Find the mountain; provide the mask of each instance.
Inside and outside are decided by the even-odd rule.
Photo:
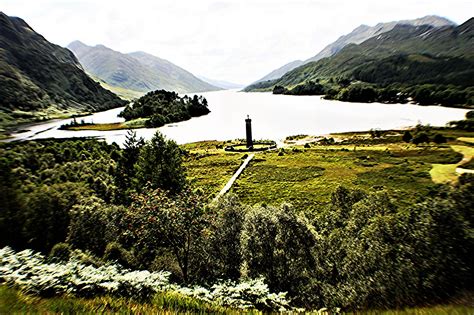
[[[359,44],[368,39],[391,30],[397,25],[411,25],[415,26],[428,25],[435,27],[448,26],[453,26],[456,24],[446,18],[435,16],[426,16],[421,18],[410,20],[393,21],[386,23],[379,23],[372,27],[365,25],[361,25],[348,34],[342,36],[332,43],[327,46],[316,55],[306,60],[304,63],[321,60],[320,59],[332,56],[338,52],[348,44]]]
[[[171,90],[181,93],[218,90],[220,89],[199,79],[189,72],[179,67],[168,61],[149,54],[144,52],[136,52],[125,54],[111,49],[102,45],[91,47],[79,41],[75,41],[67,46],[77,57],[86,71],[111,86],[139,92],[146,92],[159,89]]]
[[[359,44],[350,44],[331,57],[308,63],[293,70],[276,80],[263,82],[253,85],[252,89],[269,90],[277,86],[276,93],[291,94],[325,94],[340,100],[362,100],[398,102],[412,98],[421,104],[465,105],[472,106],[474,98],[474,17],[461,25],[434,27],[427,25],[416,26],[399,24],[389,31],[375,36]],[[352,92],[366,95],[354,97],[350,96]],[[398,98],[401,94],[403,99]]]
[[[63,116],[67,114],[101,110],[124,105],[123,101],[110,91],[104,89],[84,72],[77,58],[67,49],[48,42],[44,37],[37,33],[23,20],[17,17],[10,17],[0,11],[0,125],[4,127],[39,118],[49,118],[53,116]]]
[[[202,76],[198,75],[198,78],[210,84],[220,88],[223,89],[239,89],[244,87],[244,85],[242,84],[234,83],[226,81],[220,80],[216,80],[212,79]]]
[[[348,44],[359,44],[370,38],[389,31],[393,29],[395,26],[400,24],[417,26],[424,25],[429,25],[434,27],[449,26],[453,26],[456,24],[443,17],[429,15],[418,19],[395,21],[384,23],[379,23],[373,27],[365,25],[361,25],[353,30],[351,33],[341,36],[334,42],[328,45],[316,55],[304,61],[293,61],[273,71],[256,82],[260,82],[277,79],[281,77],[286,73],[304,64],[332,56],[337,53]]]
[[[469,84],[474,85],[474,36],[473,18],[459,26],[445,26],[436,28],[428,25],[417,26],[407,25],[398,25],[390,31],[373,37],[358,45],[351,43],[334,56],[306,64],[289,72],[279,79],[274,81],[272,85],[293,86],[311,80],[335,77],[385,84],[399,81],[407,83],[407,78],[398,78],[409,74],[411,83],[440,82],[465,85]],[[415,66],[424,67],[423,71],[409,72]],[[440,70],[430,75],[426,75],[430,69]],[[473,74],[470,79],[465,73]],[[439,65],[443,69],[436,69]],[[382,74],[385,76],[382,80]]]
[[[278,79],[281,77],[286,73],[304,64],[305,62],[300,60],[296,60],[286,64],[278,69],[274,70],[262,78],[256,81],[255,83]]]

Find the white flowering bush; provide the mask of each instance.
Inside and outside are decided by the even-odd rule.
[[[72,294],[78,296],[93,296],[103,294],[132,297],[140,299],[150,297],[157,292],[172,291],[204,301],[234,308],[245,309],[257,308],[282,311],[291,309],[285,293],[270,293],[269,289],[262,278],[238,283],[228,281],[215,284],[210,289],[198,286],[191,288],[169,283],[169,272],[131,271],[120,266],[111,264],[98,267],[82,264],[73,257],[66,263],[49,263],[43,255],[27,250],[16,252],[7,246],[0,250],[0,283],[5,283],[19,288],[29,293],[45,296],[52,296],[62,294]]]
[[[261,278],[238,283],[230,281],[221,282],[214,285],[209,289],[201,287],[187,288],[183,287],[178,289],[178,292],[195,298],[225,306],[242,309],[249,309],[253,308],[274,310],[283,311],[291,309],[289,302],[286,298],[286,293],[270,293],[268,286],[264,283],[264,279]]]

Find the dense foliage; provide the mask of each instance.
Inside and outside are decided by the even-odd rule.
[[[453,121],[448,124],[451,126],[451,127],[463,130],[470,131],[474,131],[474,111],[470,111],[466,113],[466,119],[458,121]]]
[[[190,119],[192,117],[196,117],[208,114],[210,112],[207,106],[207,100],[201,96],[194,95],[193,97],[189,97],[186,95],[181,97],[176,93],[163,90],[159,90],[150,92],[137,100],[131,105],[126,106],[124,110],[120,115],[127,120],[130,120],[140,118],[150,118],[147,122],[147,126],[152,127],[160,127],[167,123],[176,122]]]
[[[286,292],[294,305],[312,308],[328,307],[349,310],[406,306],[445,298],[466,289],[472,289],[473,278],[472,253],[474,249],[474,180],[464,174],[456,187],[440,187],[408,207],[397,207],[383,190],[359,191],[340,187],[333,193],[330,204],[316,204],[317,211],[308,212],[285,204],[278,207],[263,205],[248,206],[242,204],[230,194],[211,204],[202,193],[186,184],[181,160],[182,150],[158,133],[152,141],[145,143],[131,132],[124,149],[93,140],[51,140],[1,145],[0,218],[1,246],[7,245],[17,249],[29,248],[50,254],[51,263],[36,261],[40,265],[15,278],[19,271],[8,272],[8,281],[27,284],[34,290],[53,293],[70,287],[68,274],[75,275],[77,282],[71,289],[76,292],[126,292],[137,295],[135,285],[143,292],[157,292],[143,283],[154,280],[153,272],[166,271],[166,279],[187,285],[186,294],[211,301],[219,294],[218,302],[239,293],[248,297],[256,288],[267,299],[269,292]],[[428,134],[421,129],[403,137],[407,142]],[[248,307],[274,308],[254,297]],[[222,279],[237,281],[244,279],[262,279],[252,284],[226,283]],[[149,270],[138,272],[127,271],[105,264],[112,260],[131,270]],[[48,280],[32,282],[34,273],[42,270]],[[129,285],[126,281],[132,274],[146,281]],[[189,289],[190,284],[209,284],[206,289]],[[103,279],[96,283],[88,277],[99,273]],[[28,260],[36,259],[32,252],[24,252]],[[17,255],[6,249],[8,257]],[[279,301],[280,297],[272,296],[271,301]],[[157,169],[146,169],[147,163]],[[154,179],[152,173],[161,174]]]
[[[275,86],[273,90],[273,94],[297,95],[320,95],[325,94],[325,90],[324,86],[316,82],[312,81],[309,81],[302,84],[300,84],[289,90],[281,86]]]

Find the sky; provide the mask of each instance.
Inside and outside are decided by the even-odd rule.
[[[0,0],[0,10],[8,15],[21,17],[36,31],[52,42],[64,46],[75,40],[79,40],[89,45],[102,44],[120,52],[144,51],[173,62],[196,75],[243,84],[254,82],[275,69],[293,60],[310,58],[341,35],[348,33],[361,24],[374,25],[380,22],[417,18],[428,15],[441,15],[459,24],[470,18],[474,11],[473,0],[301,0],[108,0]]]

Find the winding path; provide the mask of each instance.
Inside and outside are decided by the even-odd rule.
[[[244,161],[239,168],[230,179],[224,187],[218,194],[213,201],[215,202],[222,196],[229,191],[235,181],[247,166],[252,158],[254,157],[254,154],[250,154]]]

